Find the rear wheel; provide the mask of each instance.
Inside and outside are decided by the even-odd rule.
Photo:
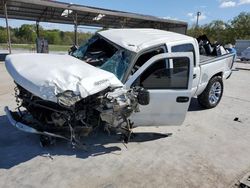
[[[221,77],[219,76],[214,76],[209,82],[206,88],[198,97],[198,101],[201,106],[208,109],[216,107],[219,103],[223,94],[223,82]]]

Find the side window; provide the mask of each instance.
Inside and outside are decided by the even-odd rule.
[[[165,46],[161,46],[161,47],[156,48],[146,52],[141,55],[137,60],[132,70],[131,75],[135,73],[141,66],[154,56],[162,53],[166,53],[166,51],[167,51]]]
[[[183,44],[181,45],[177,45],[172,47],[171,50],[173,52],[192,52],[194,57],[194,67],[196,64],[195,52],[193,44]]]
[[[174,58],[173,61],[173,68],[167,68],[169,67],[166,63],[168,59],[164,59],[156,61],[143,72],[132,85],[135,86],[140,86],[145,88],[146,89],[187,89],[188,87],[189,73],[189,59],[184,57],[180,58]]]

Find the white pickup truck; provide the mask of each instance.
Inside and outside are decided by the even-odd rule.
[[[11,55],[6,57],[6,68],[17,84],[17,99],[20,100],[19,108],[25,108],[26,110],[19,118],[18,114],[11,112],[6,106],[5,111],[11,123],[18,128],[24,131],[50,136],[60,137],[76,142],[76,136],[80,129],[85,135],[95,127],[101,124],[107,128],[114,127],[129,137],[133,124],[128,118],[132,119],[135,125],[180,125],[184,120],[192,97],[197,96],[200,104],[205,108],[213,108],[219,103],[223,94],[223,79],[230,78],[233,61],[233,54],[229,54],[220,46],[212,47],[210,43],[202,38],[198,41],[194,38],[176,33],[153,29],[114,29],[99,32],[77,50],[70,52],[73,57],[66,55],[46,55],[42,54],[30,55],[26,54],[20,55]],[[66,130],[67,134],[61,131]]]

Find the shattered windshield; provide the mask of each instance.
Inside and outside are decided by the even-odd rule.
[[[72,53],[72,57],[73,56],[86,62],[94,66],[110,72],[114,74],[118,79],[122,80],[127,70],[127,69],[135,54],[134,53],[119,46],[115,45],[98,35],[95,35],[84,44],[79,47],[76,51]]]
[[[91,38],[80,46],[75,52],[73,52],[72,56],[76,57],[77,58],[82,59],[84,56],[87,50],[89,45],[95,42],[98,38],[99,37],[95,36]]]
[[[115,74],[118,79],[122,80],[123,77],[132,59],[132,53],[126,50],[118,50],[114,55],[103,64],[100,68],[104,70],[108,71],[114,74]]]

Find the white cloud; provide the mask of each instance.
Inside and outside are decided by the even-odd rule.
[[[189,17],[193,17],[193,13],[189,12],[191,13],[187,13],[188,18]]]
[[[246,4],[250,4],[250,0],[240,0],[238,4],[241,5]]]
[[[227,8],[234,7],[247,4],[250,4],[250,0],[238,0],[236,3],[236,0],[218,0],[220,3],[220,8]]]
[[[235,1],[231,1],[225,0],[227,1],[221,1],[220,8],[224,8],[235,7],[237,5]]]

